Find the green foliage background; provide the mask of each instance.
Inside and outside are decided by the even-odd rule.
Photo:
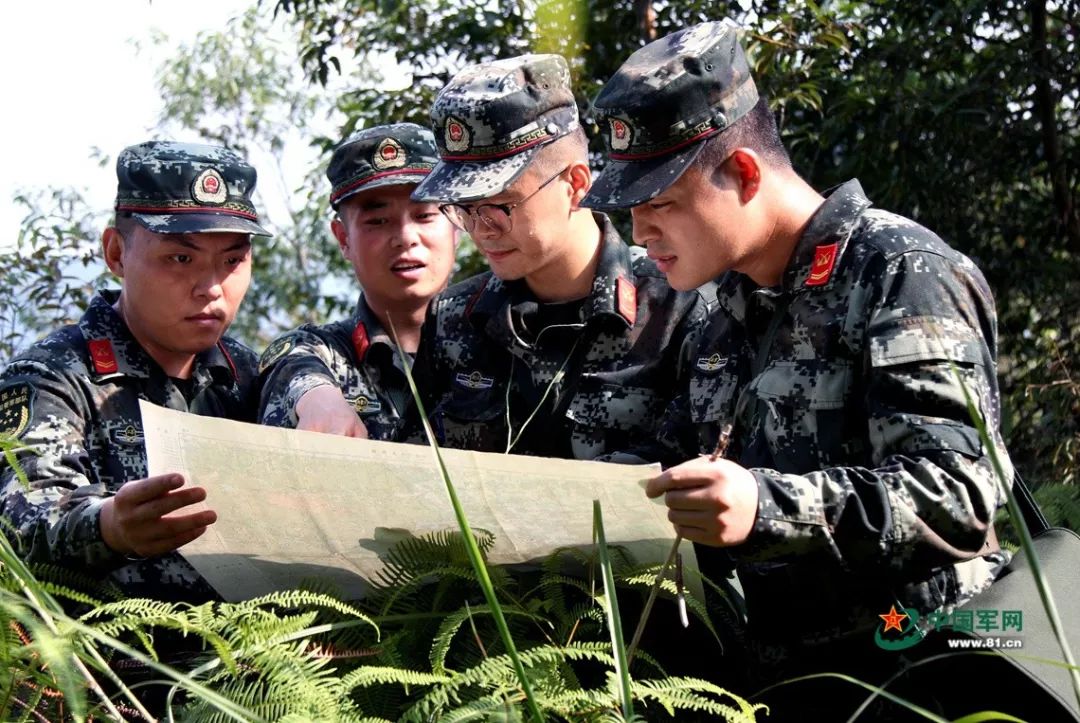
[[[694,22],[730,16],[743,24],[758,83],[773,105],[797,169],[820,190],[857,176],[876,205],[914,218],[975,259],[990,281],[998,303],[1003,425],[1008,448],[1019,468],[1036,485],[1055,520],[1076,523],[1075,494],[1047,488],[1061,483],[1076,491],[1080,435],[1080,373],[1075,363],[1080,327],[1080,222],[1078,218],[1080,91],[1078,2],[975,0],[918,3],[772,0],[651,2],[637,0],[280,0],[260,3],[217,33],[205,33],[160,67],[157,81],[165,102],[161,133],[180,127],[244,151],[258,148],[280,161],[289,134],[340,117],[336,132],[306,133],[324,162],[334,141],[356,128],[403,119],[426,123],[429,103],[451,74],[467,63],[530,52],[561,52],[570,59],[579,105],[590,134],[596,136],[588,102],[623,60],[641,44]],[[326,184],[319,164],[304,178],[284,178],[280,162],[275,169],[260,168],[260,186],[275,181],[294,191],[287,219],[258,250],[255,282],[234,332],[259,348],[282,328],[338,317],[353,304],[353,283],[327,230]],[[57,188],[19,198],[29,215],[0,290],[0,359],[81,310],[99,276],[88,280],[101,217],[68,189]],[[459,278],[482,268],[482,261],[467,242],[459,252]],[[407,77],[404,89],[385,90],[395,67]]]

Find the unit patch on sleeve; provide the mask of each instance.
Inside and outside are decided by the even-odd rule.
[[[259,366],[259,373],[263,372],[279,359],[289,352],[293,346],[293,342],[291,338],[285,337],[278,339],[271,344],[262,355]]]
[[[25,382],[16,382],[0,388],[0,436],[19,437],[26,429],[33,414],[33,404],[36,394],[36,389]]]

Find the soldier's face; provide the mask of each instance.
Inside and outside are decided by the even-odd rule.
[[[738,269],[746,260],[752,233],[744,206],[739,201],[738,189],[725,183],[717,185],[696,167],[691,167],[673,184],[655,198],[631,209],[634,242],[646,247],[650,256],[675,290],[690,290],[716,278],[729,269]]]
[[[378,308],[423,304],[446,286],[453,268],[457,232],[435,204],[410,201],[413,184],[399,184],[363,191],[345,200],[340,207],[339,217],[332,222],[332,230],[346,259],[350,262],[370,304]]]
[[[566,168],[559,177],[543,176],[530,169],[500,194],[474,202],[475,205],[486,204],[511,206],[510,218],[511,227],[508,232],[487,228],[478,222],[472,234],[475,243],[488,262],[494,274],[504,281],[526,278],[534,289],[544,286],[543,279],[547,273],[560,273],[560,262],[570,255],[568,227],[571,208],[570,199],[574,189],[566,179]]]
[[[137,340],[168,372],[171,359],[182,359],[206,350],[219,340],[233,320],[250,283],[251,269],[251,244],[249,235],[236,233],[158,234],[136,225],[125,238],[112,228],[105,234],[105,254],[110,267],[122,280],[122,291],[119,303],[121,313]]]

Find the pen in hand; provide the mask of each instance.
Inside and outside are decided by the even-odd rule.
[[[689,623],[686,606],[683,584],[682,558],[681,553],[676,552],[675,565],[676,596],[680,621],[684,628],[688,627]],[[733,425],[729,422],[723,426],[719,435],[716,447],[710,456],[710,461],[715,461],[725,455],[730,442]],[[682,535],[677,535],[673,548],[677,550],[682,540]]]
[[[677,534],[667,560],[663,565],[651,590],[640,619],[628,649],[628,660],[632,661],[657,593],[670,566],[674,563],[675,568],[676,595],[680,620],[683,627],[688,627],[689,621],[687,613],[683,584],[682,558],[678,550],[683,538],[681,534]],[[733,425],[729,422],[723,426],[719,435],[716,447],[710,456],[710,461],[715,461],[725,455],[730,442]]]

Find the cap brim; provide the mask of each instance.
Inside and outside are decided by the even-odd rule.
[[[610,210],[633,207],[653,199],[678,180],[697,157],[704,146],[704,140],[680,151],[659,158],[637,161],[620,161],[610,160],[593,183],[587,195],[582,201],[583,206],[599,210]]]
[[[522,173],[541,145],[502,159],[482,162],[440,162],[413,192],[412,197],[414,201],[431,201],[449,203],[464,202],[487,198],[502,192]]]
[[[403,172],[385,175],[357,186],[332,202],[333,208],[337,209],[343,202],[359,193],[382,187],[394,185],[417,185],[430,174],[415,172],[411,173]]]
[[[216,213],[154,214],[132,213],[132,217],[151,232],[167,234],[228,232],[252,234],[263,236],[272,236],[267,230],[254,221],[230,214]]]

